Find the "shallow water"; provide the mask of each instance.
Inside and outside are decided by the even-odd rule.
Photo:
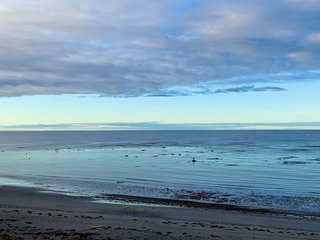
[[[320,131],[110,131],[106,132],[0,132],[0,183],[10,185],[38,186],[51,190],[57,190],[70,194],[102,197],[108,194],[122,194],[181,199],[268,208],[320,212]]]

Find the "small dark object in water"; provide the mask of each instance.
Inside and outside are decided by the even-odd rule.
[[[192,161],[194,164],[196,162],[195,158],[193,158]]]
[[[306,164],[306,162],[300,161],[284,161],[283,164],[293,164],[291,165],[300,164]]]

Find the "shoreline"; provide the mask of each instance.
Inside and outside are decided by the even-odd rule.
[[[138,204],[158,206],[177,207],[194,208],[198,209],[215,210],[238,211],[238,212],[251,213],[272,214],[279,215],[300,217],[320,219],[320,213],[315,213],[304,211],[281,210],[243,206],[229,204],[219,203],[211,203],[198,201],[175,199],[170,199],[150,197],[133,196],[129,195],[117,194],[103,194],[105,195],[96,197],[97,200],[101,199],[103,203],[118,202],[124,204]]]
[[[282,212],[259,209],[252,209],[234,206],[215,204],[206,204],[176,200],[142,198],[123,195],[108,195],[109,199],[127,199],[121,204],[93,202],[91,198],[68,196],[57,193],[44,193],[41,189],[22,187],[0,186],[0,239],[12,239],[19,237],[23,239],[70,239],[193,239],[273,239],[320,239],[320,223],[317,214],[307,217],[301,212]],[[147,205],[135,205],[134,203],[139,201]],[[156,206],[147,204],[160,204]]]

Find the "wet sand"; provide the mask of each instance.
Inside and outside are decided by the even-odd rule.
[[[319,215],[313,215],[305,213],[297,213],[275,212],[222,205],[205,205],[179,201],[167,201],[167,206],[147,206],[128,204],[111,204],[92,202],[90,198],[78,197],[72,197],[58,194],[44,193],[38,189],[0,186],[0,239],[320,239],[320,221]],[[144,199],[140,198],[136,199],[125,196],[109,196],[118,199],[125,198],[129,201],[165,204],[165,200]]]

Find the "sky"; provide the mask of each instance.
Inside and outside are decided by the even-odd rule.
[[[320,129],[320,1],[316,0],[121,0],[114,1],[94,0],[1,0],[0,5],[0,130],[108,130],[237,129]]]

